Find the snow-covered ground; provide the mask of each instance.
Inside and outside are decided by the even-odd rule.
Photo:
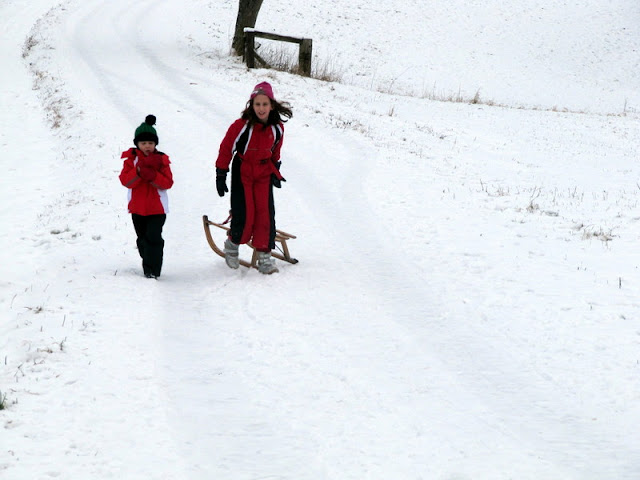
[[[11,480],[84,479],[383,480],[637,480],[640,476],[640,5],[634,0],[431,2],[339,0],[265,2],[255,28],[314,39],[314,60],[341,79],[331,83],[260,69],[249,71],[229,53],[238,1],[8,0],[0,2],[2,82],[0,102],[1,213],[0,248],[0,478]],[[229,205],[214,192],[214,163],[223,133],[241,111],[254,84],[271,81],[277,97],[294,105],[294,118],[286,125],[282,170],[287,181],[276,197],[278,227],[299,237],[289,243],[298,265],[280,263],[278,275],[229,270],[206,244],[201,215],[223,221]],[[158,116],[159,148],[171,156],[175,180],[165,232],[165,264],[159,281],[142,277],[124,190],[118,180],[121,151],[130,148],[134,130],[149,112]],[[480,104],[436,101],[453,95],[469,99],[479,94]]]

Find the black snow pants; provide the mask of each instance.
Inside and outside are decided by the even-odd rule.
[[[144,216],[136,214],[132,214],[133,223],[137,237],[136,243],[142,262],[144,274],[159,277],[162,270],[164,241],[162,237],[162,232],[163,226],[166,220],[166,214],[161,214]]]

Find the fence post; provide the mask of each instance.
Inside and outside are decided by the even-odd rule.
[[[245,32],[245,61],[248,68],[255,68],[255,31],[246,29]]]
[[[302,73],[307,76],[311,75],[312,46],[312,39],[302,39],[299,49],[299,66]]]

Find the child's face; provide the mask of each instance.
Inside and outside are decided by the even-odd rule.
[[[260,122],[267,123],[268,119],[270,113],[273,108],[271,101],[265,94],[260,94],[253,98],[253,108],[256,115]]]
[[[142,151],[145,155],[149,155],[149,154],[154,152],[156,145],[156,143],[152,141],[139,141],[138,144],[138,149]]]

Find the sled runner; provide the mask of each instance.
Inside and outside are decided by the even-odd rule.
[[[297,237],[293,235],[280,230],[276,230],[275,243],[276,241],[276,249],[271,252],[272,257],[294,264],[298,263],[297,259],[291,257],[289,251],[286,241]],[[230,228],[226,225],[229,220],[229,218],[224,222],[220,223],[216,223],[209,220],[207,215],[203,215],[203,221],[206,238],[210,246],[215,253],[224,258],[225,256],[224,250],[217,246],[213,238],[210,228],[212,225],[228,232]],[[250,261],[239,259],[240,265],[250,268],[257,268],[257,252],[249,242],[248,246],[252,248],[253,253]]]

